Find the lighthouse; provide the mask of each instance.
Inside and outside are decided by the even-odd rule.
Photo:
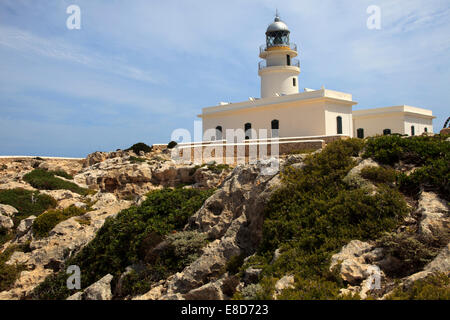
[[[264,98],[294,94],[299,92],[298,85],[298,76],[300,73],[300,65],[298,60],[293,58],[298,57],[297,44],[289,42],[290,32],[287,25],[281,20],[277,12],[273,23],[269,25],[266,31],[266,43],[260,47],[260,52],[259,57],[265,60],[260,61],[258,67],[258,73],[261,78],[261,97]]]

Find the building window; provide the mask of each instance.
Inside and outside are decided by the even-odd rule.
[[[296,84],[296,78],[293,78],[293,85],[295,88]]]
[[[415,134],[415,127],[413,126],[411,126],[411,136],[414,136]]]
[[[364,129],[362,128],[358,128],[357,131],[357,138],[363,139],[364,137]]]
[[[290,66],[291,64],[291,59],[290,55],[287,55],[287,65]]]
[[[247,139],[245,140],[252,139],[251,134],[251,123],[246,123],[244,127],[245,135],[245,139]]]
[[[428,128],[426,126],[424,129],[424,132],[428,132]]]
[[[342,118],[343,117],[339,116],[335,119],[337,119],[337,134],[342,134],[343,130],[342,129]]]
[[[222,126],[217,126],[216,129],[216,140],[222,140]]]
[[[384,129],[383,131],[383,135],[390,135],[391,133],[391,129]]]
[[[277,119],[271,121],[272,137],[279,137],[279,120],[275,120]]]

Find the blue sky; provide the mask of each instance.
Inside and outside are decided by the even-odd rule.
[[[435,132],[440,130],[450,110],[450,2],[446,0],[369,0],[304,0],[300,1],[238,0],[221,1],[211,0],[182,1],[132,0],[41,1],[1,0],[0,5],[0,155],[42,155],[82,157],[93,151],[106,151],[129,147],[136,142],[167,143],[174,128],[193,129],[193,123],[203,107],[215,105],[220,101],[241,101],[260,94],[259,79],[257,74],[258,48],[265,40],[265,28],[272,21],[276,7],[291,30],[291,40],[299,45],[302,70],[298,86],[318,89],[323,85],[327,88],[351,93],[358,104],[355,109],[405,104],[432,109],[437,118],[434,123]],[[81,30],[68,30],[66,8],[73,3],[81,8]],[[369,30],[366,26],[368,5],[378,5],[381,9],[381,30]]]

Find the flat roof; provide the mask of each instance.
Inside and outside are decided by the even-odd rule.
[[[428,117],[435,118],[432,114],[432,110],[421,108],[405,105],[398,105],[400,106],[395,106],[376,108],[367,109],[359,110],[352,110],[352,116],[355,117],[370,116],[374,116],[383,114],[396,113],[400,113],[398,112]]]
[[[352,100],[352,95],[347,93],[325,89],[319,89],[321,90],[307,91],[299,93],[273,97],[263,98],[235,103],[231,103],[215,106],[202,108],[202,114],[197,116],[200,117],[221,112],[233,111],[241,109],[261,107],[276,104],[287,103],[297,101],[304,101],[316,99],[325,98],[341,101],[352,104],[353,105],[358,103]]]

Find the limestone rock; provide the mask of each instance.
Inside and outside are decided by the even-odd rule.
[[[361,176],[361,170],[368,167],[379,167],[378,163],[370,159],[363,159],[358,165],[351,169],[343,180],[346,183],[350,186],[357,188],[366,188],[371,190],[375,190],[376,188],[371,182]]]
[[[221,289],[221,284],[223,283],[217,282],[211,282],[213,283],[208,283],[198,288],[192,290],[186,294],[184,295],[184,299],[189,300],[222,300],[225,298]]]
[[[122,210],[127,208],[131,205],[131,201],[121,201],[112,206],[89,212],[82,216],[82,217],[90,220],[90,224],[81,224],[77,222],[80,217],[73,217],[61,222],[50,231],[49,237],[38,239],[32,239],[29,245],[31,252],[27,252],[20,255],[14,255],[9,259],[7,263],[12,263],[20,258],[20,260],[31,273],[37,270],[34,274],[43,275],[30,277],[29,274],[21,274],[13,288],[3,294],[14,297],[23,297],[30,293],[28,287],[34,287],[44,280],[46,276],[52,274],[59,269],[63,262],[73,253],[77,252],[94,238],[97,232],[103,224],[106,218],[113,216]],[[26,230],[26,218],[21,223]],[[22,284],[27,281],[27,288]],[[27,220],[32,222],[32,216]],[[28,223],[28,228],[32,225]]]
[[[339,253],[333,255],[331,259],[330,269],[333,269],[339,262],[342,262],[348,259],[353,259],[361,256],[365,253],[369,252],[373,247],[369,243],[358,240],[353,240],[343,247]]]
[[[21,220],[18,227],[17,228],[17,233],[19,236],[25,234],[31,227],[33,223],[36,218],[37,217],[33,215],[31,216],[30,216]]]
[[[7,216],[7,217],[11,217],[15,216],[18,212],[18,210],[13,207],[9,205],[4,204],[0,204],[0,215]]]
[[[437,195],[431,192],[425,192],[423,191],[420,196],[417,212],[421,215],[421,220],[419,226],[419,233],[426,239],[430,241],[434,239],[445,235],[448,236],[450,231],[450,226],[449,209],[444,201],[440,199]]]
[[[83,300],[111,300],[112,298],[111,287],[111,282],[113,278],[112,274],[108,274],[84,290],[83,295]]]
[[[142,162],[134,163],[130,162],[128,158],[117,157],[117,158],[108,159],[104,161],[85,168],[78,174],[74,178],[75,182],[81,185],[85,185],[92,189],[99,190],[103,193],[114,193],[118,198],[122,199],[127,198],[133,195],[142,195],[155,188],[151,182],[152,174],[152,167],[146,162]]]
[[[283,290],[291,288],[294,288],[294,284],[295,280],[293,275],[287,275],[279,279],[275,284],[275,291],[273,295],[273,298],[276,299],[281,294]]]
[[[243,254],[250,255],[256,250],[262,238],[262,229],[264,205],[272,193],[280,184],[280,180],[276,171],[271,175],[264,174],[271,163],[267,162],[259,162],[256,164],[236,167],[223,183],[220,189],[212,196],[206,200],[204,205],[191,217],[185,230],[195,230],[206,233],[211,242],[204,248],[201,256],[182,271],[174,275],[164,283],[165,294],[159,299],[168,299],[185,295],[190,292],[195,296],[216,290],[209,286],[203,287],[219,278],[224,267],[230,258]],[[196,291],[194,290],[202,287],[202,290]]]
[[[5,229],[9,230],[13,228],[14,227],[14,223],[12,219],[10,217],[2,215],[0,215],[0,229]]]

